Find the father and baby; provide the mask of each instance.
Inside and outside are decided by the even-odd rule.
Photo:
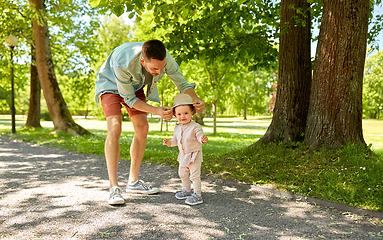
[[[200,125],[190,120],[195,112],[203,112],[204,102],[199,98],[194,90],[196,84],[187,82],[179,70],[179,66],[166,49],[163,43],[158,40],[150,40],[146,42],[132,42],[126,43],[114,49],[98,71],[95,87],[95,99],[98,105],[100,98],[107,124],[107,134],[105,142],[105,155],[110,186],[108,201],[109,205],[117,205],[125,203],[117,178],[117,171],[120,154],[119,140],[122,129],[122,117],[121,110],[124,105],[134,128],[134,136],[130,148],[130,155],[131,159],[129,177],[125,192],[136,194],[154,194],[159,192],[159,188],[148,185],[139,179],[139,170],[145,151],[149,126],[147,118],[147,113],[155,114],[166,120],[171,120],[174,115],[179,123],[174,129],[173,139],[163,139],[163,145],[172,146],[178,146],[179,150],[178,160],[179,164],[178,172],[182,183],[182,190],[175,194],[176,199],[185,199],[185,204],[194,205],[203,203],[201,188],[201,164],[203,160],[202,151],[202,145],[208,141]],[[157,83],[161,80],[165,72],[176,86],[180,94],[175,96],[173,107],[164,106],[156,107],[147,104],[147,100],[160,103]],[[142,90],[146,85],[146,93]],[[192,189],[190,179],[192,182]]]

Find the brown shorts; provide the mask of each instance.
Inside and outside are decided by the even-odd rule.
[[[101,100],[105,118],[106,118],[113,115],[122,115],[121,112],[122,105],[124,105],[126,110],[127,110],[129,117],[131,117],[140,114],[148,114],[145,112],[143,112],[133,108],[131,108],[126,104],[121,96],[117,94],[109,93],[105,93],[101,95]],[[145,102],[146,102],[146,98],[143,89],[143,87],[135,92],[136,96],[141,100]]]

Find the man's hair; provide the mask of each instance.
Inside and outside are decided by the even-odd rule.
[[[166,50],[164,44],[159,40],[149,40],[144,43],[142,47],[142,56],[146,61],[150,61],[152,59],[160,60],[161,61],[165,59],[166,55]]]

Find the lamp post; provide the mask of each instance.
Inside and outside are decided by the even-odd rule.
[[[11,50],[11,59],[10,63],[11,69],[10,75],[11,73],[11,104],[10,108],[11,114],[11,120],[12,128],[11,132],[12,134],[16,133],[15,126],[15,115],[14,96],[14,82],[13,63],[13,48],[17,46],[18,42],[17,38],[13,35],[11,34],[5,39],[5,43]]]

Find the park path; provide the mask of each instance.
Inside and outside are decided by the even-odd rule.
[[[373,212],[374,217],[351,213],[354,208],[349,211],[333,208],[331,204],[326,207],[309,203],[267,188],[220,179],[210,176],[202,176],[205,203],[197,206],[189,206],[174,198],[174,193],[181,187],[176,168],[143,163],[141,170],[142,179],[162,189],[159,194],[147,196],[124,194],[126,205],[114,207],[107,204],[108,183],[104,157],[95,156],[48,148],[21,142],[0,136],[0,238],[7,239],[200,239],[359,239],[383,239],[382,214]],[[120,183],[126,183],[129,162],[121,161],[119,169]]]

